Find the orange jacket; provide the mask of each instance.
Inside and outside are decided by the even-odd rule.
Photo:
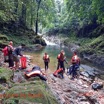
[[[71,60],[71,63],[74,64],[80,64],[80,58],[76,55],[74,55]]]
[[[65,56],[64,58],[64,56],[65,55],[60,53],[57,57],[58,61],[64,61]]]
[[[44,55],[43,58],[44,62],[49,62],[50,61],[49,56],[50,55]]]

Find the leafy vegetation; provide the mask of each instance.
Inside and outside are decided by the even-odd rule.
[[[100,36],[99,37],[94,39],[90,42],[89,43],[87,42],[88,43],[81,48],[81,52],[92,54],[94,53],[99,54],[104,54],[104,34]]]
[[[87,43],[87,38],[88,39],[88,43],[91,42],[90,37],[92,40],[98,37],[104,33],[104,5],[103,0],[73,0],[28,0],[1,0],[0,3],[0,30],[1,34],[6,34],[12,39],[12,37],[16,44],[17,44],[23,40],[26,44],[35,43],[38,41],[39,43],[43,42],[39,40],[32,41],[28,40],[28,37],[32,39],[34,39],[33,34],[34,36],[38,34],[38,32],[50,35],[57,35],[64,34],[61,36],[65,37],[70,38],[70,39],[66,39],[65,44],[69,42],[71,40],[76,43],[81,44]],[[16,36],[16,39],[18,36],[22,36],[25,37],[17,40],[19,41],[15,41],[14,39],[14,36]],[[24,38],[27,38],[26,41]],[[7,34],[11,34],[12,35],[9,35]],[[86,42],[83,41],[85,41],[86,39]],[[102,44],[101,47],[103,46]]]

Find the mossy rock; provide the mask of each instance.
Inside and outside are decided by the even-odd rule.
[[[0,85],[2,83],[6,83],[7,82],[5,77],[4,76],[0,76]]]
[[[82,53],[83,55],[83,53],[91,55],[95,53],[96,54],[104,54],[104,34],[102,34],[102,35],[92,40],[92,42],[85,45],[81,48],[80,49],[80,53]]]
[[[0,94],[4,89],[5,91],[5,87],[4,86],[0,84]]]
[[[58,104],[58,103],[50,90],[47,85],[46,82],[43,81],[38,78],[34,78],[34,80],[32,81],[26,81],[22,83],[14,83],[10,82],[10,78],[12,75],[13,74],[11,70],[4,68],[0,67],[0,73],[1,79],[4,79],[7,84],[8,82],[9,86],[11,83],[12,87],[9,88],[11,89],[4,89],[4,88],[1,84],[0,89],[1,91],[5,90],[6,91],[5,94],[6,95],[1,98],[3,100],[3,104],[27,104],[22,102],[28,102],[28,104],[40,104],[38,103],[45,104]]]
[[[15,98],[16,99],[8,99],[2,103],[7,104],[41,104],[39,103],[35,103],[34,101],[34,103],[26,100],[24,99],[19,99],[19,100]]]
[[[35,36],[32,40],[32,44],[41,44],[42,46],[46,46],[46,43],[44,39],[43,40],[41,36]]]
[[[4,103],[7,104],[18,104],[14,102],[18,101],[19,102],[24,101],[31,102],[28,104],[35,104],[34,102],[36,102],[36,104],[41,103],[42,104],[58,104],[55,98],[52,94],[50,90],[49,90],[47,86],[44,82],[40,80],[36,80],[35,82],[28,82],[16,84],[15,83],[14,87],[13,87],[5,94],[8,95],[4,97]],[[10,101],[10,103],[6,103],[9,101]],[[24,103],[19,103],[22,104]]]
[[[13,74],[13,72],[9,69],[4,68],[0,67],[0,77],[1,81],[6,81],[6,82],[10,81],[10,78]]]

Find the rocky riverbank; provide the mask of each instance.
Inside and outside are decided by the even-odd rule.
[[[50,88],[60,104],[103,104],[104,102],[104,89],[102,89],[95,91],[92,89],[92,86],[93,84],[90,79],[84,76],[80,76],[79,79],[71,80],[69,79],[71,78],[66,75],[64,75],[64,79],[62,79],[56,78],[52,75],[49,76],[49,80],[48,84]],[[104,80],[103,82],[99,79],[98,79],[93,83],[97,82],[95,83],[103,83],[104,85]]]
[[[95,65],[95,66],[100,67],[103,69],[104,63],[104,55],[99,55],[92,53],[94,54],[92,54],[85,52],[81,52],[80,54],[83,59],[87,60]]]
[[[25,79],[23,74],[25,70],[30,69],[34,66],[31,62],[32,59],[33,58],[27,55],[26,54],[28,64],[27,69],[22,70],[14,72],[14,78],[13,76],[11,81],[10,79],[13,74],[12,70],[7,68],[7,64],[2,64],[2,67],[0,67],[0,77],[1,75],[0,81],[1,95],[5,94],[6,96],[8,93],[8,96],[1,98],[1,100],[2,104],[40,104],[38,103],[47,104],[57,104],[57,102],[58,101],[59,104],[103,104],[104,102],[104,88],[93,91],[92,86],[94,83],[99,83],[103,85],[104,85],[104,81],[100,79],[99,79],[94,75],[85,71],[84,73],[82,70],[81,75],[79,78],[80,79],[70,80],[70,76],[67,76],[66,72],[64,75],[64,79],[57,78],[53,76],[52,72],[48,72],[47,75],[47,79],[48,79],[46,83],[42,81],[38,78],[37,77],[27,80]],[[85,68],[87,68],[84,66],[80,66]],[[9,95],[12,94],[12,97]],[[56,102],[55,97],[57,100],[57,101]],[[86,67],[89,68],[85,70],[87,70],[90,68]],[[41,69],[44,70],[44,68]],[[26,94],[29,94],[29,97],[28,95]],[[54,94],[55,98],[53,96]],[[2,80],[2,84],[1,82]],[[28,96],[28,98],[26,97]],[[22,100],[21,98],[22,96]],[[34,98],[35,96],[35,100]],[[4,99],[6,100],[3,100]]]

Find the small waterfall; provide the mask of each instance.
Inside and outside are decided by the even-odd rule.
[[[47,45],[57,45],[55,43],[51,42],[50,42],[45,38],[43,38],[45,41]]]

